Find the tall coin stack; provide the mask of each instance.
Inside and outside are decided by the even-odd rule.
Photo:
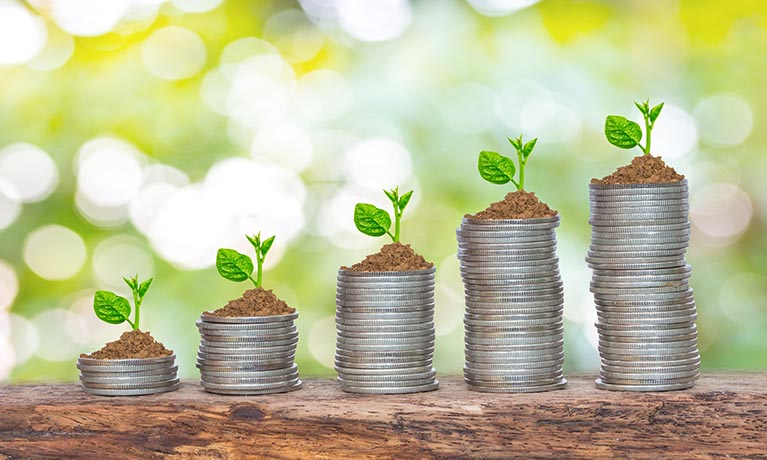
[[[338,274],[336,309],[337,340],[335,364],[342,390],[354,393],[383,394],[412,393],[438,389],[436,370],[432,367],[435,336],[433,319],[434,311],[434,280],[435,268],[397,272],[359,272],[341,269]]]
[[[80,371],[80,380],[84,391],[91,394],[107,396],[134,396],[161,393],[175,390],[179,388],[180,383],[177,373],[178,367],[175,360],[175,353],[168,356],[155,358],[117,359],[99,359],[79,357],[77,363],[77,367]]]
[[[457,233],[460,270],[465,289],[466,308],[464,320],[465,326],[465,359],[464,378],[471,390],[487,392],[536,392],[564,388],[566,381],[563,377],[563,287],[558,267],[555,229],[559,224],[559,215],[554,217],[506,220],[487,220],[464,218]]]
[[[302,384],[294,360],[298,338],[298,334],[294,321],[299,316],[297,312],[291,314],[268,316],[236,317],[220,317],[203,314],[196,323],[201,335],[197,364],[201,374],[201,383],[205,390],[212,393],[238,395],[258,395],[292,391],[300,388]]]
[[[684,180],[670,183],[614,185],[590,184],[592,238],[587,261],[593,270],[591,290],[594,295],[598,316],[599,350],[601,361],[600,378],[596,381],[597,388],[627,391],[661,391],[691,388],[699,376],[700,358],[697,344],[696,309],[692,290],[688,283],[692,271],[685,258],[690,236],[690,224],[688,220],[688,183]]]

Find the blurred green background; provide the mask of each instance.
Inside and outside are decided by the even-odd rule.
[[[178,353],[182,377],[196,378],[197,315],[240,295],[247,285],[226,282],[212,268],[218,246],[250,251],[243,233],[277,234],[264,283],[300,311],[299,366],[305,376],[333,376],[335,274],[340,265],[354,263],[386,242],[357,234],[351,218],[357,200],[387,205],[381,188],[397,185],[417,191],[403,223],[403,239],[438,265],[436,369],[457,374],[462,369],[462,297],[454,231],[464,213],[478,211],[510,190],[483,182],[475,169],[479,150],[511,151],[505,136],[540,137],[528,167],[527,188],[562,213],[559,252],[566,293],[566,369],[571,372],[597,369],[595,310],[588,290],[590,273],[584,261],[589,239],[587,184],[592,177],[606,175],[638,153],[616,149],[603,140],[602,127],[607,113],[639,115],[631,101],[667,102],[653,135],[653,150],[690,179],[693,237],[689,254],[699,315],[700,345],[705,370],[767,368],[767,4],[760,0],[700,1],[379,0],[232,1],[212,0],[111,0],[105,3],[65,0],[0,1],[0,380],[76,380],[75,357],[118,337],[127,327],[101,324],[92,313],[92,293],[99,288],[126,293],[122,275],[156,276],[142,311],[143,327]]]

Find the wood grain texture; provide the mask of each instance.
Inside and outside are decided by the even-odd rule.
[[[365,396],[342,393],[332,380],[307,381],[303,390],[288,394],[252,397],[225,397],[205,393],[193,382],[186,383],[179,391],[158,396],[109,398],[85,395],[76,385],[0,386],[0,459],[189,459],[210,460],[233,459],[510,459],[651,459],[710,458],[767,459],[767,373],[705,374],[694,389],[676,392],[636,394],[596,390],[590,377],[572,377],[567,390],[523,395],[469,393],[459,377],[443,377],[440,391],[400,396]]]

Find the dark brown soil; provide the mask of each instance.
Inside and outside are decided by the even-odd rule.
[[[398,242],[384,245],[378,253],[369,255],[362,261],[349,267],[343,267],[341,269],[362,272],[399,271],[421,270],[432,268],[433,264],[425,260],[424,257],[416,253],[409,245]]]
[[[295,313],[295,309],[289,306],[282,300],[277,297],[272,291],[261,288],[256,288],[245,291],[242,297],[230,301],[223,307],[211,312],[206,312],[203,314],[220,317],[236,317],[269,316]]]
[[[507,194],[504,200],[493,203],[486,209],[473,215],[468,214],[464,217],[482,220],[526,219],[552,217],[557,215],[557,211],[550,208],[547,204],[540,201],[533,192],[527,192],[523,190],[518,190]]]
[[[157,358],[171,355],[174,351],[166,349],[164,345],[153,338],[149,332],[143,332],[139,330],[132,330],[122,334],[119,340],[107,343],[103,348],[90,354],[81,354],[81,357],[97,359],[125,359],[148,358]]]
[[[677,173],[673,168],[668,166],[661,158],[650,155],[641,155],[634,158],[630,164],[625,166],[620,167],[613,173],[601,179],[593,178],[591,184],[602,184],[606,185],[627,184],[666,183],[682,181],[685,177]]]

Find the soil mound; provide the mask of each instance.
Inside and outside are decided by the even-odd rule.
[[[507,194],[504,200],[493,203],[486,209],[473,215],[468,214],[464,217],[482,220],[526,219],[552,217],[557,215],[557,211],[550,208],[547,204],[540,201],[533,192],[527,192],[523,190],[518,190]]]
[[[634,158],[630,164],[625,166],[620,167],[613,173],[601,179],[593,178],[591,184],[602,184],[606,185],[627,184],[667,183],[680,181],[684,179],[684,175],[678,174],[673,168],[668,166],[660,157],[656,157],[649,155],[641,155]]]
[[[289,306],[282,300],[277,297],[272,291],[261,288],[256,288],[245,291],[242,297],[229,301],[225,306],[211,312],[205,312],[206,315],[221,317],[237,317],[268,316],[281,315],[294,313],[295,309]]]
[[[409,245],[400,243],[393,243],[383,246],[379,252],[374,254],[369,255],[362,261],[349,267],[342,267],[342,269],[360,272],[401,271],[421,270],[432,268],[433,264],[425,260],[424,257],[414,251]]]
[[[158,358],[171,355],[174,352],[165,348],[163,344],[157,341],[151,336],[150,332],[143,332],[139,330],[131,330],[131,331],[123,333],[117,341],[109,342],[101,349],[90,354],[81,354],[81,357],[96,359],[126,359],[149,358]]]

